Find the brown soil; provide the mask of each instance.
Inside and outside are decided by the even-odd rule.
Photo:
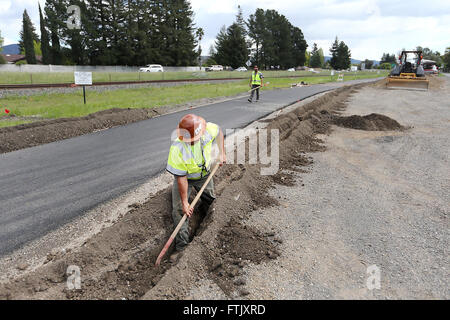
[[[274,242],[270,240],[268,236],[253,228],[245,225],[241,223],[239,217],[232,217],[219,233],[213,248],[204,257],[210,272],[209,277],[223,290],[225,294],[230,295],[245,283],[238,277],[242,275],[242,268],[248,263],[260,263],[265,260],[276,259],[279,255]]]
[[[104,229],[74,251],[49,253],[46,264],[33,271],[25,272],[17,278],[0,285],[0,299],[138,299],[143,297],[153,299],[183,299],[189,295],[188,288],[202,278],[212,279],[230,297],[247,294],[242,289],[246,282],[240,277],[243,267],[249,263],[260,263],[278,256],[277,245],[279,241],[271,230],[258,230],[245,224],[249,213],[260,208],[279,205],[277,200],[269,196],[268,190],[277,183],[288,184],[295,183],[290,173],[294,170],[301,171],[313,161],[304,153],[325,150],[320,140],[314,136],[319,133],[328,133],[330,129],[330,117],[343,108],[348,97],[362,85],[340,88],[277,118],[268,124],[268,128],[280,129],[280,171],[274,176],[260,176],[260,165],[224,165],[215,177],[217,200],[205,219],[191,220],[192,235],[196,235],[179,262],[172,265],[166,258],[158,269],[153,266],[156,258],[172,231],[171,212],[171,192],[169,188],[158,193],[142,205],[135,205],[113,225]],[[67,290],[66,285],[66,270],[69,265],[80,266],[82,285],[82,290]],[[197,207],[194,215],[201,216],[205,212],[200,212]]]
[[[0,128],[0,139],[2,143],[0,146],[0,154],[17,150],[66,139],[105,129],[138,121],[147,119],[158,114],[154,109],[125,109],[116,108],[98,112],[84,117],[74,118],[64,118],[52,120],[38,121],[11,127]]]
[[[373,131],[403,130],[405,128],[395,120],[388,117],[384,115],[372,113],[368,115],[364,116],[355,115],[344,117],[337,116],[333,117],[333,123],[339,126],[349,128],[362,130]]]

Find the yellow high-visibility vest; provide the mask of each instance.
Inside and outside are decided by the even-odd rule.
[[[207,123],[205,132],[201,138],[193,145],[182,141],[178,138],[174,140],[170,148],[166,170],[171,173],[177,176],[186,176],[190,180],[197,180],[203,178],[209,174],[212,158],[213,145],[219,132],[219,125],[212,123]]]
[[[259,71],[258,73],[252,72],[252,84],[255,85],[261,85],[261,74]]]

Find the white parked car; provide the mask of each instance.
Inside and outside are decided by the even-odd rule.
[[[150,64],[145,67],[139,69],[139,72],[164,72],[164,70],[162,66],[157,64]]]
[[[248,71],[247,68],[243,67],[240,67],[236,69],[234,70],[240,72],[244,72]]]
[[[292,72],[295,72],[295,68],[290,68],[286,71]]]
[[[211,65],[211,68],[210,66],[209,71],[223,71],[223,66],[221,65]]]

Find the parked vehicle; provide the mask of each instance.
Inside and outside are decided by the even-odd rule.
[[[290,68],[286,71],[293,72],[295,72],[295,69],[294,68]]]
[[[240,67],[236,69],[234,70],[240,72],[244,72],[248,71],[247,68],[243,67]]]
[[[139,72],[164,72],[164,70],[162,66],[158,64],[150,64],[145,67],[139,69]]]
[[[221,65],[213,65],[209,67],[209,71],[223,71],[223,66]]]

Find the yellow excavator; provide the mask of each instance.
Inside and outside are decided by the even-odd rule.
[[[422,51],[402,51],[399,57],[399,63],[391,72],[388,77],[386,85],[387,89],[397,89],[416,90],[427,91],[429,86],[429,80],[427,80],[425,74],[424,69],[421,63],[423,58]]]

